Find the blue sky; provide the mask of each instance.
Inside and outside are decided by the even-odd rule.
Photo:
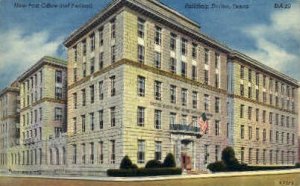
[[[300,81],[300,0],[286,0],[281,2],[291,3],[291,8],[287,9],[275,9],[273,4],[279,1],[239,0],[240,1],[219,0],[161,0],[161,2],[176,10],[200,24],[202,32],[223,43],[234,49],[238,50],[261,62],[294,78]],[[0,90],[13,81],[23,72],[45,55],[54,55],[62,58],[66,58],[66,51],[62,44],[64,40],[70,33],[83,24],[111,1],[109,0],[42,0],[0,0]],[[91,4],[93,8],[15,8],[13,4],[17,2],[22,4],[47,3],[55,4],[68,3],[78,3]],[[187,3],[199,3],[203,5],[221,4],[233,6],[231,4],[248,5],[249,9],[231,9],[213,8],[205,9],[189,9],[185,7]]]

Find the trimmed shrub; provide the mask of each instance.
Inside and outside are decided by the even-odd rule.
[[[132,164],[131,168],[132,166],[132,169],[138,169],[138,166],[136,164]]]
[[[296,168],[300,168],[300,163],[298,161],[295,165]]]
[[[222,172],[226,171],[224,162],[222,161],[216,161],[218,162],[210,163],[207,167],[208,169],[213,172]]]
[[[222,155],[222,159],[225,164],[230,164],[234,163],[232,164],[236,163],[235,153],[233,149],[233,148],[228,146],[228,148],[227,146],[224,150],[223,148]]]
[[[162,163],[160,161],[156,160],[151,160],[147,162],[145,168],[162,168]]]
[[[126,156],[128,155],[124,156],[122,160],[120,165],[120,169],[132,169],[137,168],[137,166],[132,164],[132,162],[128,156]]]
[[[176,167],[176,164],[175,159],[172,153],[168,153],[164,160],[163,165],[163,167]]]
[[[182,169],[180,168],[140,168],[136,169],[111,169],[107,170],[107,174],[108,176],[119,177],[125,177],[142,176],[148,176],[167,175],[178,175],[182,173]]]

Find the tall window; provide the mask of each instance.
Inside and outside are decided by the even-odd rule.
[[[170,102],[175,104],[176,102],[176,86],[174,85],[170,85]]]
[[[110,21],[111,31],[111,38],[115,38],[116,36],[116,29],[115,18]]]
[[[204,72],[204,84],[208,85],[209,83],[209,71],[205,69]]]
[[[138,107],[137,114],[137,125],[140,126],[144,126],[145,116],[145,108],[143,107]]]
[[[90,163],[93,164],[94,164],[94,144],[92,141],[90,144]]]
[[[221,98],[217,97],[215,99],[215,112],[218,113],[220,112],[220,99]]]
[[[263,141],[266,141],[266,129],[263,129]]]
[[[170,116],[170,125],[177,123],[176,122],[176,113],[171,112],[169,118]]]
[[[99,46],[103,46],[103,28],[102,26],[99,30]]]
[[[244,66],[240,66],[240,78],[243,79],[244,79]]]
[[[181,90],[181,94],[182,106],[186,106],[187,104],[187,89],[182,88],[184,89]]]
[[[87,69],[86,64],[85,62],[81,65],[84,65],[82,67],[83,71],[82,69],[83,77],[86,77],[86,67]]]
[[[244,125],[241,125],[241,132],[240,130],[241,139],[244,139]]]
[[[143,38],[144,38],[144,28],[145,20],[144,20],[140,18],[138,18],[138,37]]]
[[[74,55],[74,61],[77,62],[78,58],[78,56],[77,45],[73,47]]]
[[[154,125],[156,129],[161,129],[161,115],[162,111],[160,110],[155,110],[154,118],[155,124]]]
[[[195,110],[198,106],[198,93],[195,91],[193,91],[192,94],[192,106]]]
[[[76,144],[74,144],[72,145],[73,149],[73,153],[72,164],[76,164],[77,162],[77,148]],[[40,150],[40,154],[42,154],[41,148]],[[42,157],[41,155],[40,160],[42,160],[41,156]]]
[[[241,161],[243,164],[244,160],[244,149],[246,148],[242,147],[241,148]]]
[[[77,132],[77,119],[75,116],[73,119],[73,133],[76,134]]]
[[[244,105],[240,105],[240,118],[244,118]]]
[[[181,75],[182,77],[186,77],[187,75],[187,67],[186,63],[182,61],[181,64]]]
[[[244,96],[244,85],[242,84],[240,84],[240,95],[243,96]]]
[[[62,121],[63,118],[62,109],[63,108],[57,107],[55,109],[55,120],[60,121]]]
[[[103,129],[103,110],[100,110],[99,113],[99,128],[102,129]]]
[[[248,137],[250,141],[252,138],[252,126],[249,126],[248,129]]]
[[[210,103],[210,96],[207,94],[205,94],[204,97],[204,109],[205,111],[209,111]]]
[[[93,51],[95,50],[95,34],[94,33],[90,35],[90,50]]]
[[[206,165],[208,163],[209,157],[209,145],[204,145],[204,164]]]
[[[252,87],[250,85],[248,88],[248,98],[252,98]]]
[[[193,43],[192,46],[192,58],[195,59],[197,58],[197,44]]]
[[[252,107],[248,107],[248,119],[251,120],[252,118]]]
[[[94,129],[94,113],[90,113],[90,128],[92,132]]]
[[[173,52],[176,48],[176,36],[177,38],[176,34],[172,33],[170,35],[170,50],[173,50]]]
[[[250,69],[248,69],[248,81],[251,82],[252,82],[252,70]]]
[[[85,115],[82,115],[81,118],[82,128],[82,132],[85,132],[86,128],[86,123],[85,119],[86,121]]]
[[[75,83],[77,80],[77,68],[73,68],[73,79]],[[41,94],[40,93],[40,95],[41,95]]]
[[[73,101],[74,105],[73,108],[76,109],[77,109],[77,93],[73,93]]]
[[[143,140],[138,140],[138,147],[137,158],[137,162],[140,163],[144,163],[145,161],[145,141]]]
[[[94,85],[91,85],[90,88],[90,102],[93,103],[94,103],[94,96],[95,92],[94,89]]]
[[[205,64],[207,64],[208,66],[209,62],[209,49],[205,48],[205,52],[204,59]]]
[[[103,164],[104,155],[103,151],[104,153],[103,148],[104,150],[103,145],[103,141],[99,141],[99,157],[98,162],[101,164]]]
[[[256,73],[256,85],[259,85],[259,73]]]
[[[103,92],[103,81],[100,81],[99,84],[99,99],[102,100],[103,100],[103,96],[104,98],[103,94],[104,90]]]
[[[111,92],[111,96],[115,96],[116,92],[115,85],[115,76],[111,76],[110,78]]]
[[[55,76],[56,78],[56,83],[62,83],[62,71],[60,70],[56,70]]]
[[[86,56],[87,50],[86,40],[84,39],[82,42],[82,50],[83,56]]]
[[[161,100],[161,87],[162,83],[158,81],[155,81],[154,84],[154,96],[156,100]]]
[[[221,121],[217,120],[215,122],[215,135],[218,136],[220,135],[220,122]]]
[[[155,160],[156,160],[160,161],[162,156],[162,142],[160,141],[155,141]]]
[[[85,164],[86,162],[86,146],[84,142],[82,145],[82,164]]]
[[[185,56],[187,53],[187,40],[183,38],[181,40],[181,54]]]
[[[114,44],[111,48],[111,63],[114,63],[116,60],[116,48]]]
[[[197,67],[194,65],[192,65],[192,79],[195,80],[197,79]]]
[[[154,41],[155,39],[155,44],[160,45],[161,45],[161,33],[162,29],[160,27],[156,26],[155,29],[155,36]]]
[[[93,56],[90,60],[90,74],[93,74],[95,71],[95,59]]]
[[[161,53],[157,52],[155,52],[154,59],[154,66],[157,68],[161,68]]]
[[[140,45],[138,45],[138,62],[143,63],[144,63],[144,61],[145,51],[144,46]]]
[[[55,98],[58,99],[62,99],[62,88],[60,87],[55,87]]]
[[[139,76],[138,77],[137,84],[137,88],[138,96],[140,96],[144,97],[145,95],[145,77]]]
[[[259,121],[259,109],[256,109],[256,121]]]
[[[258,142],[259,138],[259,128],[256,128],[256,139]]]
[[[82,96],[82,106],[85,106],[86,104],[86,93],[85,89],[83,89],[81,90]]]
[[[111,164],[114,164],[115,162],[115,140],[111,140],[110,143],[111,143],[111,147],[110,152],[111,152],[110,156]]]
[[[99,70],[103,69],[104,58],[104,54],[105,53],[101,52],[99,54]]]
[[[176,59],[171,57],[170,60],[170,72],[174,73],[175,75],[176,71]]]
[[[110,115],[111,127],[114,127],[116,124],[116,118],[115,113],[116,115],[115,111],[116,113],[116,108],[115,107],[111,107],[110,110]]]
[[[221,146],[217,145],[215,147],[215,161],[219,161],[219,159],[220,147]]]

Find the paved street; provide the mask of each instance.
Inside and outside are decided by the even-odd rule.
[[[132,178],[119,178],[103,177],[99,178],[95,177],[57,177],[35,176],[6,175],[0,176],[0,186],[53,186],[51,185],[63,186],[125,186],[123,185],[137,186],[141,185],[146,186],[165,186],[169,185],[176,186],[224,186],[228,185],[233,186],[296,186],[300,185],[300,169],[294,169],[296,170],[273,171],[250,172],[230,173],[207,174],[203,175],[188,175],[176,176],[154,177]]]

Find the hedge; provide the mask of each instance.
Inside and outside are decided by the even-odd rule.
[[[140,168],[136,169],[109,169],[107,170],[107,174],[108,176],[121,177],[127,177],[144,176],[148,176],[167,175],[179,175],[182,173],[182,169],[180,168]]]

